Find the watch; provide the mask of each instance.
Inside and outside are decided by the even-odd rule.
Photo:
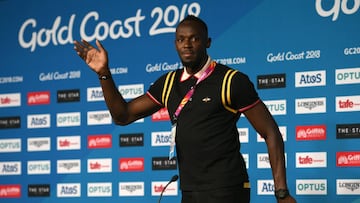
[[[285,199],[288,195],[289,197],[289,190],[287,189],[279,189],[275,191],[275,197],[279,199]]]
[[[112,75],[100,75],[99,78],[101,80],[106,80],[112,77],[110,76]]]

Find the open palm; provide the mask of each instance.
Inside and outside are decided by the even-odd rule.
[[[74,42],[74,48],[77,53],[88,65],[92,70],[99,74],[101,74],[101,72],[106,71],[108,67],[108,57],[107,52],[103,47],[101,43],[97,40],[96,41],[97,48],[94,47],[89,43],[85,40],[81,40],[81,42],[77,41]]]

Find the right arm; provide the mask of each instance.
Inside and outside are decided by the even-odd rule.
[[[150,115],[158,111],[161,107],[154,101],[150,97],[145,94],[134,99],[128,102],[124,99],[116,87],[115,83],[111,76],[111,73],[108,66],[108,57],[107,52],[104,48],[99,41],[96,41],[97,49],[90,44],[87,41],[83,40],[81,42],[75,41],[74,43],[75,47],[74,48],[79,56],[85,61],[92,70],[98,74],[98,77],[103,76],[108,76],[108,79],[104,80],[100,80],[100,85],[101,85],[106,104],[116,125],[126,125],[135,121],[139,119]]]

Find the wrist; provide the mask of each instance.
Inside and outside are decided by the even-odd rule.
[[[289,190],[287,189],[278,189],[276,190],[275,191],[275,197],[278,199],[284,199],[290,195],[289,192]]]

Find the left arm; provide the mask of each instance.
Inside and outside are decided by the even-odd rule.
[[[282,189],[287,189],[287,182],[285,164],[284,147],[284,143],[280,132],[278,126],[276,122],[267,108],[264,103],[260,101],[253,107],[245,111],[244,113],[247,118],[254,128],[260,135],[264,137],[267,145],[270,163],[272,169],[272,173],[274,181],[275,190]],[[277,200],[280,202],[297,202],[289,195],[288,197],[282,200]]]

